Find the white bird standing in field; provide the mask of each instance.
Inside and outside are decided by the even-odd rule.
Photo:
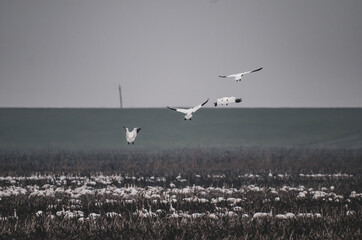
[[[191,120],[191,119],[193,115],[193,113],[194,113],[207,103],[210,100],[208,99],[203,103],[198,105],[192,108],[187,109],[177,108],[172,108],[167,106],[167,108],[168,108],[175,111],[180,112],[185,114],[184,120]]]
[[[239,103],[243,100],[241,98],[231,97],[225,97],[221,98],[217,99],[217,100],[214,104],[214,106],[221,105],[228,105],[230,103]]]
[[[246,74],[247,74],[259,71],[264,68],[261,68],[263,67],[259,68],[255,70],[245,72],[241,73],[234,74],[228,75],[219,75],[219,77],[224,78],[234,78],[235,81],[236,79],[236,82],[241,81],[242,77]]]
[[[137,136],[137,133],[142,129],[140,128],[135,128],[131,131],[129,131],[129,129],[125,127],[122,127],[125,129],[126,133],[126,139],[129,145],[130,143],[134,144],[134,142]]]
[[[262,212],[258,212],[253,215],[253,219],[262,219],[267,217],[271,217],[272,215],[272,211],[271,209],[270,213]]]

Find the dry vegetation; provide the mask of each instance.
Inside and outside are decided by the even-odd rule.
[[[360,239],[362,222],[362,152],[354,150],[346,151],[338,150],[232,148],[227,149],[190,149],[163,151],[123,151],[79,152],[60,151],[52,152],[3,150],[0,154],[0,235],[2,239],[210,239]]]

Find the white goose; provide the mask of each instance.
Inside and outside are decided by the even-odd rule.
[[[125,129],[126,133],[126,139],[129,145],[130,143],[134,144],[134,142],[137,136],[137,133],[142,129],[140,128],[135,128],[131,131],[129,131],[129,129],[125,127],[122,127]]]
[[[263,67],[259,68],[258,69],[246,72],[234,74],[228,75],[219,75],[219,77],[224,78],[235,78],[233,79],[237,81],[235,82],[241,81],[242,77],[246,74],[247,74],[259,71],[264,68],[261,68]]]
[[[261,219],[269,217],[273,216],[272,215],[272,211],[271,209],[270,213],[262,212],[258,212],[253,215],[253,219]]]
[[[239,103],[243,100],[241,98],[231,97],[225,97],[221,98],[217,99],[217,100],[214,104],[214,106],[221,105],[228,105],[230,103]]]
[[[192,108],[187,109],[177,108],[172,108],[167,106],[167,108],[168,108],[175,111],[180,112],[185,114],[184,120],[191,120],[191,119],[193,115],[193,113],[194,113],[207,103],[210,100],[208,99],[203,103],[198,105]]]

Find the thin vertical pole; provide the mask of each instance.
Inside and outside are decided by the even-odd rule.
[[[122,110],[123,106],[122,103],[122,98],[121,87],[119,84],[119,91],[120,103],[120,107]]]

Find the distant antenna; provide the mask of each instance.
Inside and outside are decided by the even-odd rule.
[[[122,101],[122,96],[121,89],[121,85],[119,85],[119,90],[120,104],[120,108],[122,109],[123,108]]]

